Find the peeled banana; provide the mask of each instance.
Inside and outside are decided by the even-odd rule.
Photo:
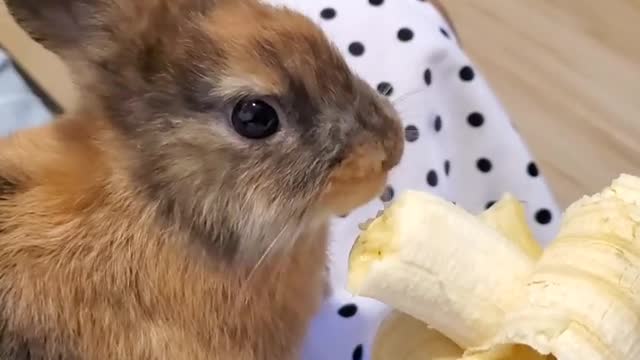
[[[444,335],[427,324],[397,310],[392,310],[379,327],[372,349],[372,360],[455,360],[460,358],[465,351]],[[541,247],[535,240],[531,231],[527,225],[524,208],[521,203],[510,194],[505,194],[502,199],[479,216],[482,221],[495,229],[506,238],[512,241],[533,259],[537,260],[542,251]],[[516,354],[521,348],[502,349],[476,356],[476,360],[488,359],[497,360]],[[532,360],[539,359],[521,356],[520,360]]]
[[[557,238],[544,253],[523,288],[521,301],[508,314],[500,331],[484,348],[491,348],[501,344],[524,344],[543,354],[551,354],[560,360],[601,360],[610,359],[631,360],[640,359],[640,179],[624,174],[601,193],[579,200],[567,209],[561,229]]]
[[[349,287],[354,294],[377,299],[426,324],[465,350],[464,359],[487,360],[545,359],[570,360],[640,360],[640,178],[623,174],[601,193],[579,200],[567,209],[558,238],[542,253],[525,225],[519,221],[523,215],[505,216],[503,210],[512,207],[507,196],[500,206],[477,217],[435,196],[418,192],[407,192],[368,225],[354,245],[350,257]],[[381,332],[376,341],[382,341]]]
[[[534,266],[534,260],[516,243],[504,237],[477,217],[447,201],[427,193],[410,191],[403,194],[363,231],[351,251],[348,283],[350,291],[361,296],[374,298],[424,322],[443,333],[463,348],[478,346],[498,332],[507,310],[513,308],[515,299],[504,295],[518,284],[526,281]]]

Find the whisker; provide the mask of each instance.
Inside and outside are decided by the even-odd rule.
[[[425,88],[421,88],[406,93],[401,95],[395,99],[392,99],[391,102],[394,106],[398,106],[402,102],[407,100],[414,96],[418,95],[429,90],[429,89]]]
[[[247,278],[247,282],[249,282],[255,273],[262,264],[266,258],[278,242],[284,233],[286,226],[284,226],[277,236],[276,236],[265,250],[264,252],[252,269],[249,274]]]
[[[250,296],[244,296],[248,286],[250,286],[251,281],[256,272],[264,263],[264,262],[273,249],[278,243],[283,236],[287,228],[286,224],[280,231],[277,236],[273,239],[269,245],[265,250],[248,275],[244,283],[239,291],[240,299],[244,299],[244,305],[248,304]]]
[[[393,87],[389,84],[383,84],[385,85],[384,89],[380,89],[380,86],[378,86],[378,90],[381,95],[387,97],[385,96],[389,96],[393,90]]]
[[[398,115],[406,122],[410,120],[423,118],[429,115],[425,115],[425,112],[418,109],[407,109],[406,111],[398,110],[397,111]]]

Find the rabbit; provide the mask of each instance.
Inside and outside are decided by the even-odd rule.
[[[294,11],[249,0],[5,0],[12,15],[32,38],[61,57],[71,70],[80,95],[77,106],[47,125],[23,130],[0,141],[0,359],[153,359],[286,360],[298,358],[307,327],[325,296],[328,228],[331,218],[352,211],[382,192],[389,172],[398,164],[403,152],[403,127],[392,104],[353,73],[330,41],[310,19]]]

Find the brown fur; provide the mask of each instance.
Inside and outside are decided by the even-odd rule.
[[[353,209],[379,194],[389,170],[397,164],[403,150],[402,127],[389,103],[351,72],[317,27],[299,14],[265,6],[251,0],[6,0],[11,11],[32,36],[63,57],[73,69],[83,96],[82,107],[49,125],[25,131],[0,142],[0,359],[154,359],[287,360],[296,358],[304,333],[324,294],[326,262],[326,229],[329,216]],[[272,137],[255,142],[239,137],[228,124],[229,108],[243,96],[265,97],[276,103],[282,118],[282,129]]]
[[[181,233],[157,226],[154,220],[154,209],[139,201],[134,186],[122,182],[128,175],[121,173],[122,154],[112,151],[118,140],[94,118],[89,129],[72,118],[52,126],[26,132],[0,145],[3,170],[22,175],[17,180],[23,190],[11,200],[0,202],[0,224],[10,226],[12,230],[0,237],[0,263],[4,329],[12,329],[10,335],[42,340],[34,351],[54,357],[90,359],[246,359],[287,358],[291,356],[291,340],[299,341],[309,314],[318,304],[321,288],[308,285],[321,283],[325,243],[323,226],[312,230],[305,241],[296,242],[290,253],[269,258],[246,284],[245,272],[232,273],[229,269],[195,259],[181,247]],[[82,137],[90,130],[94,138]]]

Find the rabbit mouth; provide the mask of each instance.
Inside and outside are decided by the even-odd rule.
[[[326,185],[320,196],[320,204],[334,215],[342,215],[362,206],[383,192],[391,169],[397,164],[396,154],[402,151],[390,150],[383,144],[378,142],[366,142],[350,149],[349,156],[342,160],[329,174]]]
[[[339,178],[329,182],[321,198],[321,205],[334,215],[340,215],[348,213],[365,204],[383,192],[388,176],[386,172],[378,172],[365,177],[342,179]]]

